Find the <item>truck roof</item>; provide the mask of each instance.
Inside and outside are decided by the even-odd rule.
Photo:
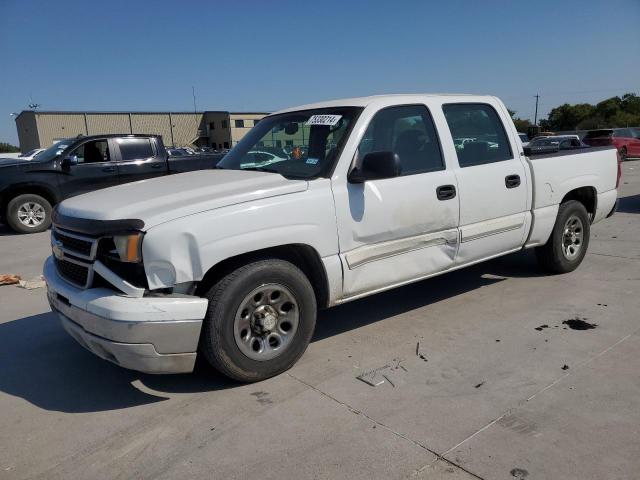
[[[331,100],[297,106],[283,109],[273,113],[275,114],[303,110],[334,107],[346,107],[350,106],[357,107],[365,107],[372,103],[400,103],[416,101],[425,97],[445,97],[452,98],[459,97],[468,101],[471,96],[479,100],[496,97],[485,95],[463,94],[457,93],[421,93],[419,94],[394,94],[376,95],[341,99]]]
[[[124,133],[122,134],[107,134],[85,135],[79,135],[75,137],[70,137],[66,139],[66,141],[89,140],[107,138],[141,138],[160,137],[160,135],[154,134],[138,134]]]

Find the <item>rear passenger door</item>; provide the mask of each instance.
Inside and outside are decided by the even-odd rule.
[[[118,155],[118,161],[119,183],[125,183],[166,175],[167,167],[166,155],[162,152],[157,151],[156,143],[152,138],[138,137],[124,137],[115,139]]]
[[[392,151],[400,157],[402,176],[351,184],[344,177],[332,182],[336,206],[341,261],[343,265],[344,295],[350,297],[414,280],[446,269],[453,265],[457,244],[459,211],[455,175],[446,168],[438,136],[430,112],[424,104],[387,107],[377,111],[367,126],[356,153],[355,165],[369,152]]]
[[[508,133],[499,114],[501,108],[499,104],[479,103],[455,103],[442,105],[443,111],[454,143],[459,167],[456,171],[460,200],[460,245],[455,263],[459,265],[490,257],[516,249],[523,244],[529,223],[527,179],[524,162],[515,143],[510,142]]]

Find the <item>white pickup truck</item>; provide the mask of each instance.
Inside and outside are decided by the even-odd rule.
[[[582,262],[589,243],[590,225],[614,213],[620,172],[616,149],[604,147],[527,156],[504,104],[490,95],[378,95],[325,102],[283,110],[262,119],[223,159],[216,170],[192,172],[122,185],[64,200],[55,211],[51,237],[53,253],[44,266],[50,304],[69,334],[90,351],[123,367],[153,373],[191,372],[198,353],[225,375],[246,382],[262,380],[287,370],[302,356],[313,334],[318,310],[533,246],[544,270],[557,273],[570,272]]]

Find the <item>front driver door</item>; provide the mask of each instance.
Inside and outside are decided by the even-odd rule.
[[[112,158],[113,147],[110,143],[110,139],[93,139],[83,143],[67,155],[74,163],[66,168],[62,167],[60,179],[60,187],[63,197],[65,198],[118,184],[118,172],[116,163]]]
[[[376,151],[393,151],[400,156],[402,176],[357,184],[338,179],[332,186],[336,202],[340,252],[344,274],[344,297],[351,297],[417,279],[449,268],[453,263],[457,247],[459,206],[455,176],[446,166],[430,112],[424,104],[389,107],[379,110],[372,119],[358,147],[357,158],[362,158],[366,153]]]

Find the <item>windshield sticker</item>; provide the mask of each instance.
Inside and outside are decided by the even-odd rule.
[[[304,125],[311,126],[315,125],[328,126],[334,126],[338,123],[342,116],[343,115],[312,115],[309,119]]]
[[[309,158],[306,160],[306,164],[316,165],[319,161],[319,159],[317,158]]]

